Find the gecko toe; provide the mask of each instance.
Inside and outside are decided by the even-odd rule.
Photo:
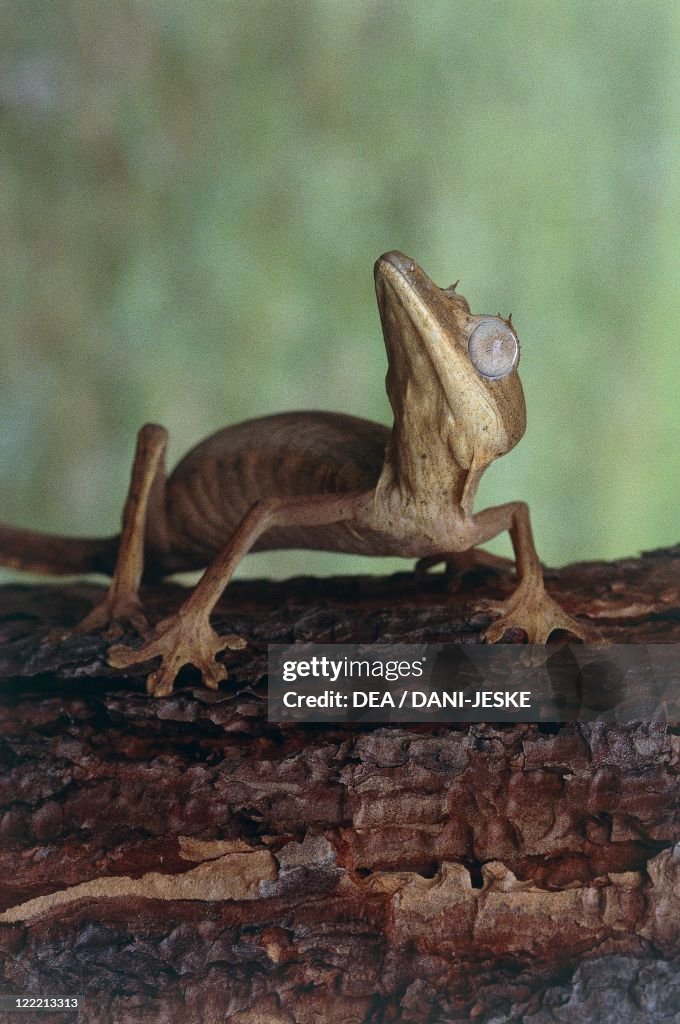
[[[149,674],[146,681],[146,690],[151,696],[158,697],[168,696],[172,693],[176,677],[182,666],[175,666],[167,664],[164,658],[162,659],[161,666],[156,670]]]
[[[485,642],[493,644],[500,642],[509,628],[515,628],[508,625],[503,619],[499,619],[487,626],[484,630],[482,635]]]
[[[155,655],[147,650],[150,645],[143,645],[139,648],[132,648],[124,644],[116,644],[108,648],[106,655],[106,661],[111,667],[123,669],[136,664],[140,664],[153,659]]]

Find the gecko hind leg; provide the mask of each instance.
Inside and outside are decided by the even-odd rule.
[[[226,648],[237,650],[247,646],[243,638],[233,634],[220,636],[211,625],[210,616],[239,563],[263,533],[274,526],[311,526],[340,521],[351,517],[355,500],[363,495],[347,494],[343,495],[319,495],[294,498],[261,500],[252,505],[224,547],[204,573],[193,590],[175,614],[158,623],[148,641],[134,649],[122,644],[112,645],[107,654],[107,661],[111,666],[122,669],[145,663],[160,657],[160,666],[147,676],[147,691],[157,697],[170,694],[179,671],[189,663],[201,672],[204,685],[215,690],[228,673],[224,665],[216,661],[216,655]]]
[[[442,563],[445,565],[444,577],[448,588],[452,589],[460,583],[461,578],[469,573],[476,572],[480,570],[490,573],[500,573],[512,571],[514,567],[512,560],[476,548],[472,548],[465,551],[438,555],[426,556],[417,560],[414,569],[414,573],[418,582],[422,582],[427,578],[430,569]]]
[[[157,497],[153,486],[164,483],[164,459],[168,435],[164,427],[154,424],[146,424],[139,431],[129,487],[122,518],[122,528],[116,562],[110,586],[105,597],[76,627],[76,632],[86,632],[104,628],[109,636],[121,635],[123,623],[130,623],[139,633],[148,627],[139,596],[139,588],[144,567],[144,543],[151,499]]]

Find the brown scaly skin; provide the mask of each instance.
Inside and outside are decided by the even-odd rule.
[[[506,530],[511,534],[519,584],[510,599],[492,606],[499,614],[483,634],[488,642],[499,642],[510,627],[524,630],[530,642],[544,643],[555,629],[567,630],[583,639],[600,639],[592,629],[568,617],[546,593],[525,503],[514,502],[473,514],[473,500],[482,474],[490,463],[512,449],[522,437],[526,426],[524,397],[516,366],[492,363],[499,345],[518,348],[513,326],[502,318],[471,314],[466,300],[452,288],[441,289],[409,258],[395,251],[381,256],[375,267],[376,290],[388,358],[387,390],[394,414],[393,429],[341,413],[295,412],[265,417],[226,428],[194,447],[166,480],[164,461],[167,434],[163,427],[147,424],[140,432],[120,539],[92,540],[51,537],[0,526],[0,564],[46,572],[113,571],[108,597],[81,622],[80,629],[108,628],[112,636],[120,620],[132,621],[146,636],[141,648],[110,647],[109,664],[121,668],[161,657],[160,667],[148,677],[147,689],[155,695],[169,694],[181,666],[191,663],[201,670],[206,685],[215,688],[226,673],[215,657],[222,649],[245,646],[240,637],[216,635],[209,616],[241,559],[251,550],[301,548],[421,559],[423,567],[443,560],[449,563]],[[207,566],[205,573],[177,613],[147,631],[138,594],[143,568],[160,575]],[[480,323],[493,334],[491,360],[481,373],[471,357],[470,339]]]

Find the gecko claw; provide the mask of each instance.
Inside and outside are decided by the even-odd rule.
[[[146,691],[155,696],[167,696],[172,692],[177,675],[185,665],[190,664],[200,671],[205,687],[217,689],[220,682],[227,678],[227,669],[215,660],[218,653],[226,648],[237,650],[246,646],[246,640],[233,634],[219,636],[206,620],[198,621],[193,617],[177,614],[158,623],[150,639],[140,647],[133,649],[121,644],[112,646],[107,653],[107,663],[113,667],[124,669],[161,657],[161,665],[147,676]]]

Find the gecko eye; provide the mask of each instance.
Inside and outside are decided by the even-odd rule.
[[[480,374],[491,379],[503,378],[511,372],[517,364],[519,357],[519,344],[517,338],[511,328],[501,320],[493,318],[482,321],[476,325],[469,338],[468,349],[471,361]]]

